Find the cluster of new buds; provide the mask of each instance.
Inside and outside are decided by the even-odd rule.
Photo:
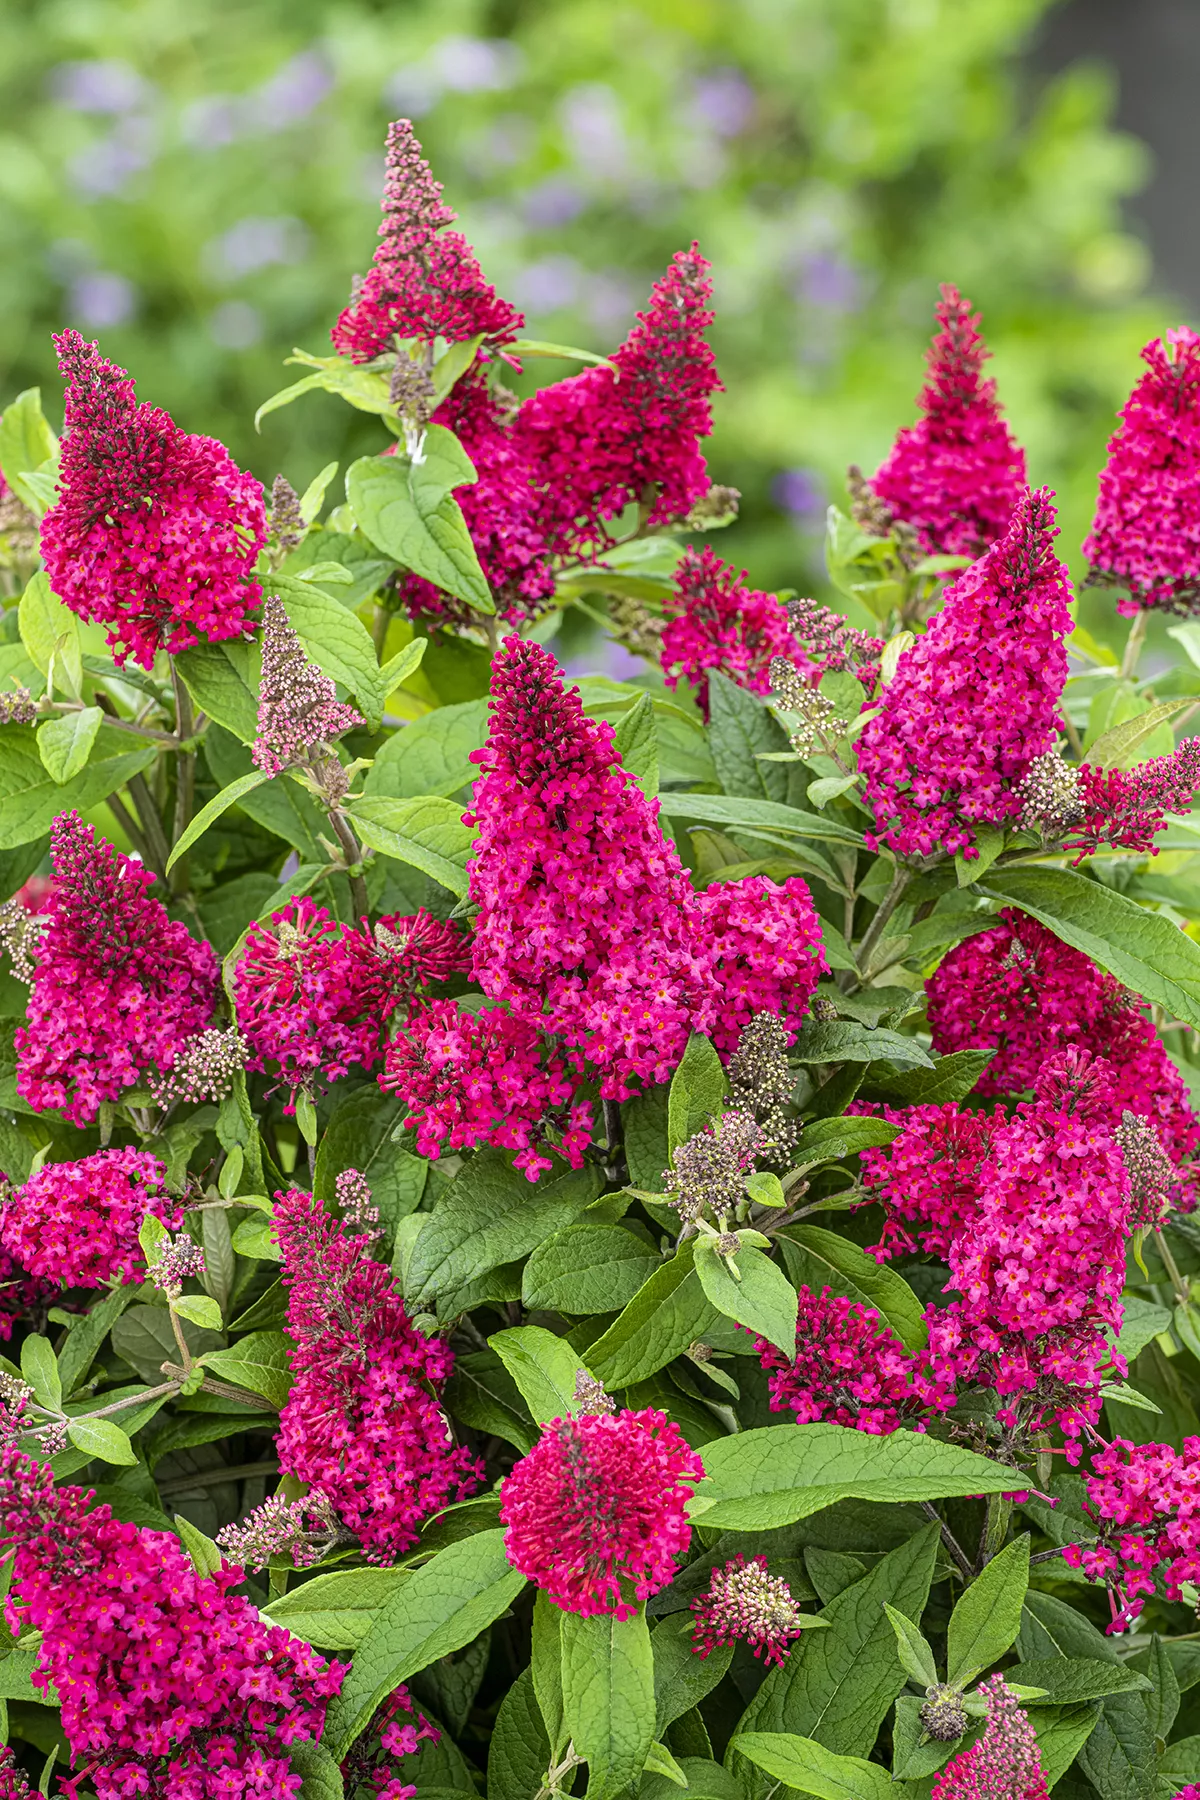
[[[371,1190],[364,1176],[356,1169],[348,1168],[335,1178],[335,1194],[343,1222],[347,1228],[363,1232],[368,1238],[379,1235],[379,1209],[372,1204]]]
[[[162,1243],[159,1248],[156,1260],[148,1265],[148,1278],[170,1300],[178,1300],[182,1294],[184,1281],[190,1277],[202,1277],[206,1267],[203,1251],[188,1235],[182,1234]]]
[[[296,1568],[305,1568],[319,1562],[339,1543],[352,1541],[350,1534],[343,1530],[325,1493],[317,1488],[299,1499],[288,1501],[280,1492],[270,1496],[239,1523],[226,1525],[218,1532],[216,1541],[227,1561],[253,1571],[267,1567],[274,1558],[289,1557]]]
[[[1158,1135],[1143,1117],[1126,1109],[1114,1134],[1121,1151],[1130,1180],[1131,1192],[1130,1223],[1134,1228],[1159,1226],[1170,1209],[1172,1193],[1178,1180],[1178,1171],[1167,1154]]]
[[[787,1060],[787,1038],[778,1016],[770,1013],[758,1013],[743,1030],[728,1068],[732,1108],[752,1114],[762,1131],[760,1154],[765,1160],[786,1165],[799,1137],[799,1126],[788,1111],[796,1082]]]
[[[247,1051],[245,1042],[237,1028],[210,1028],[187,1039],[180,1048],[169,1071],[150,1074],[148,1084],[156,1104],[164,1109],[176,1103],[192,1105],[223,1100],[231,1091],[237,1074],[244,1068]]]
[[[49,921],[47,915],[30,912],[19,898],[14,897],[0,905],[0,944],[8,955],[14,977],[25,983],[32,983],[36,971],[37,955],[41,940]]]
[[[756,1160],[764,1146],[764,1133],[750,1111],[732,1110],[696,1134],[676,1150],[671,1168],[664,1173],[665,1192],[685,1225],[714,1218],[724,1229],[727,1218],[746,1203],[746,1177],[754,1171]]]
[[[1078,769],[1064,760],[1057,748],[1034,758],[1017,789],[1021,805],[1020,824],[1048,839],[1060,839],[1083,820],[1085,809],[1080,792],[1080,779]]]
[[[792,746],[798,755],[805,758],[826,749],[846,732],[848,727],[831,701],[805,682],[793,663],[785,656],[772,657],[769,667],[771,695],[777,707],[789,716],[786,725]]]

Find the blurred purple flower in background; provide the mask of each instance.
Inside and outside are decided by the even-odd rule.
[[[236,350],[249,348],[261,340],[264,330],[264,321],[259,310],[244,300],[232,300],[223,303],[214,310],[208,323],[211,339],[222,348]]]
[[[852,264],[832,251],[808,253],[801,258],[797,283],[798,294],[806,303],[836,313],[853,313],[861,307],[863,300],[863,282],[861,272]]]
[[[137,293],[132,283],[121,275],[110,271],[96,270],[81,274],[71,285],[65,299],[65,317],[70,324],[96,330],[113,328],[129,321],[136,311]]]
[[[568,255],[558,254],[530,263],[520,270],[509,284],[516,304],[535,317],[575,303],[581,297],[587,278],[586,273],[576,259]]]
[[[81,199],[88,201],[114,196],[121,191],[132,177],[146,169],[154,161],[158,147],[158,133],[154,122],[147,116],[129,114],[119,118],[108,136],[76,152],[69,158],[67,167],[70,182]]]
[[[392,112],[418,119],[432,110],[447,93],[500,92],[512,86],[523,68],[523,56],[518,46],[502,39],[484,39],[454,34],[439,41],[422,58],[397,70],[384,85],[383,96]]]
[[[584,173],[602,178],[618,179],[627,175],[630,168],[630,154],[618,97],[613,88],[603,83],[587,83],[570,88],[560,99],[558,110],[560,124],[569,149],[577,164]]]
[[[819,472],[813,468],[797,467],[781,471],[772,481],[772,496],[778,505],[791,516],[795,523],[805,528],[818,528],[823,524],[827,503],[827,496],[823,480]]]
[[[579,185],[568,177],[550,176],[526,191],[521,201],[521,209],[526,224],[533,229],[556,229],[571,223],[587,206],[587,196]]]
[[[52,71],[50,82],[53,97],[72,111],[120,114],[131,111],[152,96],[153,89],[131,65],[121,60],[69,61],[59,65]]]
[[[256,133],[272,134],[286,129],[309,116],[334,87],[334,72],[326,53],[319,48],[311,48],[290,58],[266,81],[245,95],[215,94],[201,97],[181,109],[179,128],[183,142],[194,149],[217,150]]]
[[[309,234],[301,221],[293,216],[252,216],[239,220],[204,248],[203,261],[207,272],[217,280],[236,281],[269,266],[296,264],[306,257],[310,244]]]
[[[745,76],[735,68],[717,68],[698,77],[693,84],[689,107],[693,120],[707,127],[720,137],[734,137],[744,130],[753,118],[756,105],[755,91]]]

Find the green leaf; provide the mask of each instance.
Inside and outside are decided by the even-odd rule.
[[[242,1221],[231,1235],[231,1246],[237,1255],[260,1261],[278,1262],[282,1260],[281,1253],[272,1233],[270,1219],[257,1217]]]
[[[414,798],[432,794],[448,797],[472,783],[477,772],[469,757],[487,741],[488,703],[481,698],[441,707],[397,731],[382,745],[364,779],[365,792],[372,797]]]
[[[278,574],[272,579],[289,619],[309,657],[328,675],[354,693],[372,730],[379,725],[384,700],[377,657],[372,637],[357,615],[313,585]]]
[[[614,735],[614,746],[622,767],[631,774],[647,798],[653,799],[658,795],[659,771],[657,729],[653,702],[649,694],[643,693],[631,708],[621,716]]]
[[[863,836],[834,818],[769,801],[737,796],[671,792],[670,815],[735,829],[740,828],[752,831],[760,828],[806,838],[826,840],[862,847]]]
[[[222,1317],[220,1308],[213,1299],[206,1295],[184,1295],[172,1303],[172,1310],[180,1317],[209,1330],[218,1331],[222,1328]]]
[[[23,391],[5,405],[0,418],[0,472],[19,500],[40,518],[46,509],[42,495],[22,479],[26,474],[37,471],[54,457],[58,449],[58,439],[43,415],[39,387]]]
[[[401,1584],[411,1579],[413,1572],[409,1567],[377,1567],[339,1571],[319,1575],[273,1600],[263,1616],[271,1623],[281,1625],[294,1635],[322,1648],[340,1652],[357,1650],[381,1614],[393,1601]]]
[[[709,1529],[760,1531],[790,1524],[843,1499],[854,1498],[895,1502],[1003,1492],[1012,1488],[1012,1471],[960,1447],[904,1430],[879,1438],[834,1425],[809,1424],[752,1429],[707,1445],[702,1453],[707,1476],[689,1506],[689,1515]]]
[[[261,431],[261,421],[271,413],[290,404],[296,399],[309,392],[325,389],[328,384],[320,373],[306,376],[277,392],[261,405],[254,414],[254,423],[256,431]]]
[[[118,788],[153,764],[157,754],[153,746],[117,755],[108,754],[109,734],[103,732],[100,741],[105,752],[68,781],[59,785],[45,773],[31,729],[10,727],[4,731],[4,756],[0,760],[0,851],[10,850],[43,837],[59,814],[75,809],[86,815]]]
[[[996,1050],[992,1048],[958,1051],[936,1058],[931,1069],[904,1069],[888,1074],[885,1081],[880,1081],[874,1072],[870,1078],[873,1087],[883,1086],[889,1096],[894,1096],[906,1104],[945,1104],[959,1101],[973,1091]]]
[[[1115,1348],[1130,1364],[1159,1333],[1169,1329],[1172,1317],[1170,1310],[1131,1294],[1125,1294],[1122,1301],[1124,1316],[1121,1330],[1115,1341]]]
[[[269,778],[267,772],[256,768],[226,786],[194,817],[173,846],[166,867],[168,874],[175,864],[220,816],[231,806],[239,802],[245,794],[264,784]]]
[[[1093,768],[1105,770],[1131,770],[1147,756],[1148,742],[1160,726],[1195,703],[1191,696],[1185,696],[1153,705],[1147,710],[1107,730],[1091,744],[1086,753],[1085,762]]]
[[[884,1028],[872,1028],[853,1020],[809,1020],[802,1027],[796,1043],[789,1053],[790,1060],[805,1063],[890,1061],[928,1069],[933,1067],[931,1057],[915,1039]]]
[[[517,1677],[502,1700],[492,1733],[488,1752],[487,1775],[487,1800],[532,1800],[544,1784],[552,1750],[535,1694],[531,1670],[527,1666]]]
[[[588,1766],[587,1800],[609,1800],[641,1777],[654,1737],[655,1707],[653,1661],[649,1632],[643,1611],[621,1621],[609,1615],[590,1617],[564,1612],[560,1620],[562,1659],[564,1728]]]
[[[61,1408],[63,1396],[61,1379],[53,1347],[45,1337],[30,1334],[21,1345],[21,1372],[42,1407],[56,1412]]]
[[[221,1569],[223,1562],[222,1554],[217,1544],[190,1521],[181,1515],[175,1514],[174,1525],[181,1542],[188,1555],[197,1574],[201,1576],[210,1576]]]
[[[614,369],[615,365],[609,359],[588,351],[543,340],[520,338],[508,347],[514,355],[521,357],[542,357],[575,361],[588,365]]]
[[[291,1342],[282,1331],[258,1331],[238,1340],[230,1348],[205,1352],[203,1358],[204,1366],[219,1376],[266,1398],[277,1408],[282,1408],[287,1399],[291,1384],[289,1365]]]
[[[735,1257],[740,1280],[735,1277],[724,1258],[717,1253],[714,1240],[707,1237],[696,1240],[695,1268],[706,1297],[718,1311],[770,1342],[791,1358],[795,1353],[798,1304],[796,1292],[784,1274],[761,1249],[744,1246]]]
[[[747,692],[716,668],[708,671],[709,715],[708,735],[718,779],[727,796],[740,795],[781,804],[787,800],[790,780],[789,770],[765,759],[789,751],[786,733],[756,695]]]
[[[405,455],[360,458],[350,466],[346,481],[347,497],[362,532],[386,555],[442,591],[489,615],[496,609],[460,508],[450,490],[477,481],[476,471],[452,432],[432,424],[426,434],[421,463],[414,463]]]
[[[496,1150],[479,1151],[451,1186],[416,1241],[409,1266],[405,1296],[416,1310],[437,1310],[439,1317],[452,1317],[460,1290],[486,1271],[524,1256],[544,1237],[576,1221],[580,1212],[597,1198],[603,1181],[599,1170],[588,1168],[531,1184]]]
[[[507,1329],[493,1334],[488,1341],[515,1382],[536,1423],[544,1425],[556,1419],[574,1416],[578,1409],[575,1399],[576,1376],[587,1372],[585,1366],[566,1341],[541,1327],[525,1326]]]
[[[46,720],[38,727],[36,734],[38,750],[43,765],[53,781],[61,785],[78,775],[87,764],[104,716],[99,707],[86,707],[80,710],[61,714]]]
[[[122,1286],[96,1302],[71,1330],[59,1356],[58,1363],[63,1391],[69,1397],[86,1377],[100,1348],[120,1317],[137,1293],[137,1286]]]
[[[394,690],[399,687],[419,668],[428,645],[428,638],[416,637],[388,660],[379,670],[378,687],[384,703]]]
[[[818,1294],[824,1286],[877,1311],[909,1352],[916,1354],[927,1344],[928,1332],[922,1304],[909,1285],[892,1268],[877,1263],[848,1238],[816,1226],[802,1223],[781,1228],[779,1237],[788,1271],[797,1286],[804,1284]]]
[[[976,854],[969,859],[964,852],[957,852],[954,857],[957,884],[959,888],[969,887],[983,875],[995,862],[1004,849],[1006,840],[1005,833],[995,827],[977,823],[973,826]]]
[[[1103,1703],[1100,1717],[1078,1753],[1078,1767],[1103,1800],[1150,1800],[1156,1791],[1157,1758],[1145,1699],[1141,1694],[1131,1693],[1112,1696]]]
[[[811,1738],[784,1733],[742,1732],[733,1739],[729,1750],[739,1753],[789,1789],[802,1794],[817,1796],[819,1800],[893,1800],[893,1784],[884,1769],[863,1759],[836,1754]]]
[[[1026,1532],[993,1557],[958,1599],[949,1622],[947,1641],[947,1681],[962,1689],[1003,1656],[1017,1639],[1029,1576],[1030,1537]]]
[[[1165,1006],[1172,1017],[1200,1026],[1200,946],[1167,918],[1094,881],[1067,869],[1032,866],[993,872],[981,890],[993,898],[1022,909],[1150,1003]]]
[[[446,1394],[446,1406],[455,1419],[475,1430],[499,1437],[523,1455],[530,1450],[538,1435],[529,1423],[516,1384],[493,1351],[458,1354]]]
[[[733,1644],[723,1644],[702,1658],[696,1652],[694,1634],[696,1619],[690,1611],[669,1615],[658,1623],[652,1635],[656,1711],[655,1736],[661,1739],[672,1723],[706,1697],[722,1680],[732,1660]]]
[[[329,486],[336,474],[339,466],[335,460],[326,464],[310,482],[300,498],[300,517],[306,527],[312,524],[320,512]]]
[[[566,1741],[563,1707],[562,1650],[560,1624],[563,1614],[540,1590],[535,1597],[532,1622],[530,1667],[537,1703],[553,1755],[557,1758]]]
[[[361,1642],[340,1694],[330,1703],[322,1739],[337,1761],[342,1760],[381,1702],[398,1686],[441,1657],[462,1648],[509,1608],[525,1584],[524,1576],[510,1568],[504,1548],[505,1531],[498,1529],[479,1533],[446,1547],[415,1573],[401,1587]]]
[[[1099,1658],[1053,1656],[1020,1662],[1005,1671],[1005,1679],[1015,1686],[1045,1689],[1047,1700],[1029,1704],[1069,1704],[1100,1699],[1116,1693],[1150,1690],[1151,1684],[1146,1676],[1125,1665]]]
[[[919,1685],[927,1688],[936,1684],[938,1680],[936,1664],[931,1647],[917,1626],[895,1607],[885,1601],[884,1610],[895,1633],[899,1659],[907,1675]]]
[[[79,623],[75,615],[52,591],[46,573],[38,572],[32,578],[25,589],[18,607],[18,617],[21,640],[31,660],[43,676],[47,675],[53,659],[59,687],[65,687],[72,698],[80,698],[82,683],[82,654]]]
[[[257,646],[239,641],[218,643],[201,642],[175,655],[172,660],[198,708],[248,746],[253,743],[257,728],[259,657]]]
[[[395,799],[367,795],[345,807],[363,844],[382,854],[421,870],[462,899],[468,894],[467,860],[475,835],[474,828],[463,825],[462,807],[447,797],[429,795]]]
[[[644,1766],[646,1774],[663,1776],[677,1787],[686,1789],[689,1785],[689,1778],[670,1751],[656,1739],[652,1744]]]
[[[840,1116],[815,1120],[805,1127],[797,1144],[794,1159],[795,1166],[805,1168],[829,1161],[840,1161],[866,1148],[883,1147],[891,1143],[900,1131],[900,1127],[885,1120],[871,1117]]]
[[[667,1117],[669,1154],[673,1159],[676,1149],[711,1122],[720,1111],[727,1089],[726,1077],[717,1052],[710,1039],[694,1032],[690,1036],[683,1056],[670,1082]]]
[[[349,1168],[356,1168],[367,1181],[390,1251],[398,1224],[414,1212],[425,1193],[430,1164],[398,1142],[408,1110],[406,1103],[372,1084],[338,1100],[318,1145],[313,1178],[313,1193],[328,1204],[335,1200],[337,1176]]]
[[[1099,1391],[1103,1399],[1138,1410],[1162,1416],[1162,1409],[1153,1401],[1124,1382],[1101,1382]]]
[[[345,1792],[344,1781],[338,1764],[322,1744],[308,1739],[296,1739],[289,1745],[288,1754],[293,1770],[303,1778],[297,1800],[344,1800]]]
[[[898,1655],[894,1632],[883,1609],[889,1603],[908,1618],[920,1618],[927,1602],[939,1544],[939,1527],[931,1524],[883,1557],[869,1574],[844,1589],[822,1612],[825,1630],[804,1633],[781,1668],[772,1669],[742,1718],[741,1729],[767,1732],[790,1731],[810,1736],[840,1755],[865,1756],[872,1750],[881,1722],[907,1683]]]
[[[1039,1754],[1048,1789],[1052,1789],[1071,1766],[1094,1729],[1099,1717],[1098,1708],[1086,1704],[1053,1708],[1039,1705],[1029,1714],[1037,1737]]]
[[[522,1301],[529,1311],[558,1311],[572,1316],[617,1311],[633,1298],[659,1260],[656,1250],[641,1237],[619,1226],[582,1224],[570,1226],[534,1247],[523,1272]]]
[[[703,1290],[693,1264],[695,1240],[690,1239],[681,1244],[673,1259],[657,1268],[609,1328],[588,1350],[588,1361],[594,1375],[610,1389],[620,1389],[644,1379],[672,1361],[701,1336],[716,1315]]]
[[[67,1427],[67,1435],[72,1444],[91,1458],[98,1458],[119,1466],[135,1466],[138,1460],[127,1433],[110,1419],[85,1417],[70,1420]]]

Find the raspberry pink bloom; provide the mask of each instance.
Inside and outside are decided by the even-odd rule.
[[[1127,771],[1095,768],[1085,762],[1078,769],[1077,801],[1081,815],[1065,835],[1066,848],[1081,852],[1077,860],[1103,846],[1116,846],[1157,855],[1154,836],[1166,827],[1168,816],[1189,813],[1200,781],[1200,738],[1185,739],[1171,755],[1153,759]]]
[[[895,675],[882,692],[880,708],[861,734],[859,757],[865,799],[876,815],[878,840],[903,856],[977,855],[976,828],[982,824],[1005,826],[1023,810],[1018,787],[1034,759],[1049,749],[1055,738],[1068,665],[1062,639],[1071,631],[1068,572],[1052,551],[1057,528],[1049,489],[1024,497],[1004,537],[958,578],[923,636],[900,656]]]
[[[770,691],[769,666],[774,656],[794,657],[798,650],[783,604],[774,595],[747,588],[745,571],[740,577],[707,546],[700,550],[688,546],[675,573],[673,597],[668,604],[668,622],[661,641],[661,662],[668,686],[675,689],[681,677],[691,684],[706,718],[708,711],[708,672],[714,668],[753,693],[764,695]]]
[[[101,1287],[111,1282],[140,1280],[146,1266],[137,1235],[148,1213],[174,1231],[182,1225],[182,1209],[164,1191],[165,1168],[153,1155],[130,1148],[102,1150],[78,1161],[46,1164],[8,1197],[0,1208],[0,1239],[6,1251],[34,1275],[70,1287]]]
[[[399,120],[389,125],[379,241],[370,272],[356,286],[350,302],[330,333],[336,351],[360,364],[395,349],[395,338],[431,341],[440,336],[453,343],[481,335],[491,349],[514,341],[524,324],[524,317],[485,282],[474,252],[461,233],[447,229],[457,216],[442,200],[442,187],[433,177],[409,120]]]
[[[412,1546],[424,1519],[474,1490],[482,1471],[467,1448],[455,1446],[437,1397],[453,1369],[454,1356],[443,1340],[422,1335],[410,1322],[388,1266],[370,1257],[367,1238],[351,1235],[311,1194],[294,1189],[278,1196],[274,1227],[282,1258],[282,1280],[288,1295],[287,1332],[291,1339],[292,1389],[281,1413],[278,1448],[281,1469],[324,1493],[342,1524],[359,1538],[368,1561],[390,1562]]]
[[[1082,550],[1090,563],[1089,581],[1127,590],[1117,607],[1128,615],[1144,608],[1192,614],[1200,601],[1200,336],[1183,326],[1146,345],[1140,354],[1148,366],[1119,415],[1121,423],[1108,445],[1108,461],[1101,473],[1096,515]]]
[[[418,1153],[435,1158],[443,1152],[489,1145],[515,1151],[514,1164],[532,1181],[553,1166],[549,1151],[556,1151],[572,1168],[580,1168],[593,1131],[593,1110],[587,1100],[576,1100],[576,1082],[568,1075],[562,1059],[551,1050],[534,1020],[494,1008],[472,1013],[449,1000],[433,1000],[427,1007],[415,1008],[388,1047],[380,1086],[399,1094],[411,1109],[404,1126],[415,1130]]]
[[[802,1615],[784,1578],[770,1576],[767,1558],[760,1554],[747,1560],[739,1553],[723,1566],[712,1571],[708,1593],[690,1604],[697,1621],[692,1640],[694,1650],[704,1659],[715,1649],[745,1641],[756,1659],[763,1659],[768,1666],[782,1666],[792,1641],[800,1635]]]
[[[980,1684],[979,1692],[987,1704],[987,1719],[982,1737],[951,1760],[936,1776],[932,1800],[1048,1800],[1048,1790],[1034,1728],[1013,1691],[999,1673]]]
[[[638,1604],[674,1579],[676,1559],[689,1547],[691,1531],[685,1511],[691,1488],[703,1478],[703,1463],[662,1411],[647,1410],[588,1414],[551,1421],[529,1453],[517,1463],[501,1487],[500,1521],[507,1527],[506,1546],[509,1561],[564,1610],[584,1616],[607,1614],[620,1619],[633,1615]]]
[[[1182,1452],[1157,1442],[1136,1445],[1119,1438],[1095,1455],[1085,1479],[1088,1497],[1083,1509],[1095,1523],[1100,1538],[1092,1547],[1069,1546],[1064,1553],[1066,1562],[1109,1588],[1112,1617],[1109,1632],[1121,1632],[1133,1622],[1161,1581],[1167,1600],[1179,1601],[1183,1584],[1200,1580],[1200,1437],[1187,1437]]]
[[[800,1285],[795,1357],[789,1359],[765,1340],[756,1340],[761,1364],[767,1372],[771,1411],[791,1410],[800,1424],[828,1421],[875,1435],[887,1434],[926,1410],[927,1393],[918,1376],[918,1365],[875,1310],[824,1289],[818,1294]]]
[[[382,1702],[367,1727],[355,1741],[341,1766],[345,1795],[354,1796],[366,1789],[378,1800],[414,1800],[418,1790],[415,1785],[405,1783],[396,1765],[404,1758],[416,1754],[424,1741],[437,1744],[442,1734],[416,1711],[408,1688],[401,1684]]]
[[[880,1262],[918,1249],[945,1259],[953,1243],[976,1218],[983,1170],[996,1126],[1004,1117],[999,1108],[994,1120],[982,1112],[965,1111],[953,1104],[918,1104],[900,1111],[882,1108],[883,1118],[903,1128],[887,1147],[865,1149],[861,1154],[863,1185],[887,1213],[883,1236],[871,1252]],[[875,1110],[864,1106],[853,1110],[864,1112]]]
[[[328,1662],[281,1627],[266,1625],[250,1602],[231,1593],[244,1579],[239,1567],[199,1576],[175,1535],[118,1521],[84,1489],[54,1486],[52,1473],[4,1444],[0,1449],[0,1546],[14,1553],[8,1615],[12,1628],[43,1633],[32,1681],[38,1690],[56,1689],[63,1727],[75,1766],[88,1771],[99,1800],[154,1794],[212,1800],[297,1793],[300,1778],[291,1769],[289,1747],[296,1739],[319,1739],[328,1703],[340,1690],[346,1666]]]
[[[138,862],[115,851],[73,812],[60,815],[50,831],[56,883],[43,909],[49,921],[39,945],[25,1024],[16,1031],[18,1092],[37,1111],[58,1107],[76,1125],[89,1125],[104,1102],[115,1102],[150,1071],[168,1072],[185,1040],[207,1027],[217,999],[220,966],[211,947],[192,938],[182,923],[170,921],[164,905],[148,896],[155,877]]]
[[[266,539],[266,513],[261,485],[238,467],[218,441],[182,431],[164,410],[136,400],[133,380],[70,329],[54,339],[68,385],[58,495],[41,526],[41,546],[52,590],[83,619],[104,624],[118,664],[131,655],[147,670],[162,647],[175,654],[204,639],[215,641],[249,635],[261,593],[253,568]]]
[[[896,518],[915,528],[924,553],[978,556],[1005,535],[1012,514],[1027,490],[1025,456],[1003,419],[992,380],[982,378],[982,366],[990,355],[979,332],[980,319],[952,285],[943,285],[936,315],[940,327],[928,355],[928,380],[918,402],[924,415],[915,425],[901,430],[890,454],[868,485]]]
[[[949,1245],[950,1288],[961,1296],[943,1310],[929,1309],[929,1365],[933,1379],[951,1389],[957,1379],[995,1387],[1003,1402],[997,1416],[1003,1424],[1035,1430],[1055,1420],[1068,1438],[1067,1458],[1077,1461],[1079,1432],[1099,1416],[1099,1372],[1112,1358],[1105,1332],[1119,1332],[1131,1201],[1130,1178],[1115,1134],[1108,1064],[1070,1048],[1042,1067],[1032,1101],[1019,1103],[1010,1121],[997,1127],[982,1175],[976,1218]]]
[[[695,246],[676,254],[667,272],[654,286],[647,311],[611,359],[614,368],[594,368],[538,390],[525,401],[517,418],[516,437],[534,465],[541,488],[547,536],[555,551],[586,555],[611,543],[607,527],[630,503],[646,507],[649,526],[680,520],[707,493],[710,484],[700,442],[712,432],[710,397],[722,388],[705,334],[712,322],[710,266]]]
[[[1191,1208],[1193,1180],[1189,1165],[1200,1144],[1200,1128],[1181,1074],[1134,998],[1106,973],[1035,920],[1015,910],[1005,908],[996,924],[952,949],[927,984],[927,1015],[935,1051],[996,1047],[974,1090],[980,1096],[1005,1096],[1032,1089],[1047,1058],[1072,1045],[1107,1059],[1114,1123],[1128,1110],[1148,1122],[1180,1173],[1174,1204]]]
[[[398,1007],[407,1006],[417,991],[465,965],[465,944],[457,929],[426,914],[384,916],[373,930],[339,924],[327,909],[302,896],[250,930],[233,980],[238,1025],[248,1048],[247,1068],[266,1071],[291,1090],[290,1111],[298,1088],[312,1091],[345,1075],[353,1066],[374,1069],[383,1059],[388,1020]]]
[[[470,820],[480,828],[469,867],[470,893],[476,905],[473,971],[484,992],[561,1040],[581,1072],[598,1073],[604,1097],[627,1098],[634,1082],[659,1083],[673,1072],[692,1029],[711,1036],[719,1049],[730,1052],[754,1012],[774,1012],[793,1036],[824,965],[819,923],[804,883],[793,877],[778,889],[762,879],[711,887],[698,896],[658,823],[658,810],[616,760],[611,726],[586,719],[577,690],[565,691],[560,669],[547,650],[510,637],[494,663],[489,743],[472,758],[480,765]]]
[[[30,1785],[23,1771],[16,1762],[11,1746],[4,1745],[0,1747],[0,1800],[37,1800],[36,1792]],[[0,477],[0,498],[4,492],[2,476]]]
[[[515,624],[544,611],[554,595],[555,579],[540,515],[542,503],[535,486],[536,470],[527,450],[513,431],[514,401],[504,388],[492,389],[481,371],[461,379],[433,415],[433,422],[453,430],[473,464],[479,479],[454,491],[500,617]],[[408,610],[416,615],[462,622],[478,619],[478,614],[415,575],[402,575],[397,592]]]

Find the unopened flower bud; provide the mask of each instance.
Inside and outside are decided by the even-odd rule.
[[[968,1720],[961,1693],[946,1684],[937,1684],[927,1689],[927,1697],[920,1709],[919,1717],[922,1727],[929,1737],[940,1742],[951,1742],[960,1737],[967,1728]]]

